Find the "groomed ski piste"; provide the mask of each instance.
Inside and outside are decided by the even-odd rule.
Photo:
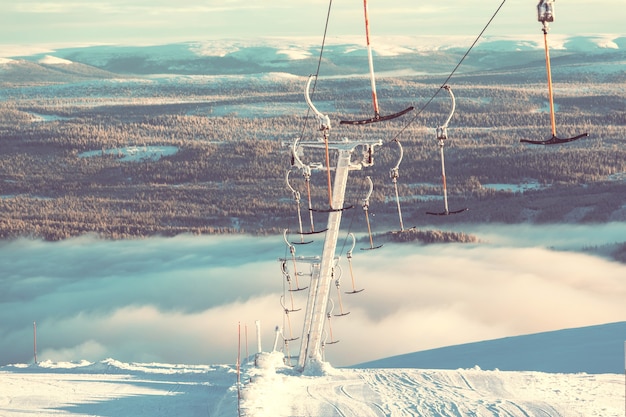
[[[413,354],[401,357],[407,368],[334,368],[326,362],[305,376],[284,365],[282,352],[256,354],[241,366],[240,396],[238,390],[236,365],[183,365],[148,363],[124,363],[111,359],[95,362],[43,362],[0,367],[0,415],[4,417],[41,416],[163,417],[168,416],[254,417],[373,416],[474,417],[479,416],[540,417],[622,417],[624,412],[624,374],[599,372],[609,361],[611,370],[623,368],[623,341],[626,322],[605,325],[481,342],[459,350],[472,353],[465,356],[479,362],[490,359],[493,349],[509,339],[513,347],[501,359],[502,367],[512,366],[529,353],[528,345],[537,340],[553,345],[572,344],[572,348],[562,351],[557,362],[547,354],[542,361],[535,357],[536,369],[546,369],[568,363],[568,369],[590,370],[586,372],[505,371],[496,369],[484,370],[477,366],[457,369],[410,369]],[[448,359],[445,349],[429,351],[429,359],[434,363]],[[388,358],[388,363],[398,366],[398,358]]]

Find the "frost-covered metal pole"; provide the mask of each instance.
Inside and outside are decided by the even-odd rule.
[[[304,371],[311,364],[322,361],[321,347],[323,342],[323,335],[329,296],[333,279],[333,273],[337,260],[335,255],[342,214],[344,209],[345,191],[350,170],[358,170],[373,164],[372,154],[375,147],[383,145],[381,140],[369,143],[352,142],[345,139],[338,141],[332,141],[327,144],[318,141],[310,142],[299,142],[297,146],[307,148],[322,148],[326,146],[338,152],[336,165],[331,207],[327,210],[320,210],[328,213],[328,220],[326,234],[321,257],[312,262],[312,273],[302,335],[298,367]],[[350,160],[355,148],[364,147],[363,160],[357,163]],[[298,258],[299,262],[307,260]]]
[[[333,211],[329,213],[326,237],[324,243],[320,267],[320,275],[315,292],[310,318],[311,323],[308,335],[303,334],[303,339],[307,339],[307,346],[304,357],[299,360],[303,362],[304,369],[310,361],[322,361],[321,345],[322,341],[322,334],[325,322],[327,305],[333,278],[332,272],[335,265],[335,254],[343,207],[349,169],[351,150],[340,149],[336,168],[332,204]]]
[[[256,320],[255,323],[256,328],[257,346],[257,353],[261,353],[262,352],[261,335],[261,331],[260,320]]]
[[[305,170],[311,166],[303,163],[299,156],[300,151],[304,148],[311,148],[324,149],[326,156],[325,170],[329,180],[329,198],[330,207],[326,210],[317,210],[328,213],[328,224],[321,258],[312,263],[312,273],[301,341],[300,354],[298,360],[298,366],[305,372],[310,365],[323,361],[322,350],[323,334],[330,289],[334,277],[333,273],[337,260],[335,255],[342,214],[344,207],[345,194],[349,171],[373,165],[373,157],[374,147],[383,145],[381,140],[369,143],[364,141],[354,142],[344,139],[337,141],[330,141],[328,135],[330,128],[330,119],[318,111],[310,99],[309,88],[312,78],[308,78],[305,90],[305,98],[309,107],[315,114],[319,122],[319,130],[324,134],[324,141],[301,141],[296,139],[292,146],[292,164]],[[331,149],[337,151],[337,155],[334,184],[331,193],[330,174],[331,168],[328,153]],[[351,162],[351,157],[355,148],[364,147],[363,160],[357,163]]]

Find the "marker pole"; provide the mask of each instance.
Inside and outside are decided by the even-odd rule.
[[[38,363],[37,356],[37,335],[36,322],[33,322],[33,328],[34,346],[34,363],[36,364]]]

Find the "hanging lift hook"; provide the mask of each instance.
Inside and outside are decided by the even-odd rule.
[[[334,340],[333,337],[332,327],[331,322],[332,314],[334,310],[334,303],[332,299],[329,299],[330,306],[330,310],[327,311],[326,315],[328,322],[329,333],[331,341],[329,342],[325,342],[326,345],[335,344],[339,342],[339,340]]]
[[[290,341],[294,341],[298,339],[300,337],[294,337],[292,332],[291,323],[289,316],[289,313],[294,311],[295,310],[291,310],[286,307],[284,301],[284,297],[281,295],[280,299],[280,303],[283,308],[287,322],[290,334],[288,340],[287,338],[283,339],[287,342]]]
[[[329,116],[321,114],[313,104],[311,100],[309,90],[311,82],[314,76],[310,75],[307,81],[305,89],[305,99],[309,107],[317,117],[319,124],[319,130],[323,132],[325,148],[325,166],[327,174],[328,198],[329,206],[332,210],[332,188],[330,167],[329,140],[329,132],[331,128]]]
[[[568,138],[561,138],[557,137],[556,132],[555,111],[554,107],[553,92],[551,69],[548,43],[547,36],[549,29],[549,23],[554,21],[554,0],[540,0],[537,6],[538,16],[538,21],[542,23],[542,30],[544,37],[544,42],[548,90],[550,112],[551,128],[552,137],[546,141],[521,139],[520,142],[532,144],[545,145],[551,145],[565,143],[589,136],[586,132],[576,136]]]
[[[400,202],[397,181],[399,177],[399,167],[401,162],[403,158],[403,148],[398,140],[393,140],[398,145],[400,153],[398,160],[396,164],[390,171],[390,176],[392,180],[393,185],[394,185],[398,216],[399,216],[400,232],[404,231],[404,227]]]
[[[307,234],[311,234],[311,233],[303,231],[303,226],[300,205],[300,192],[294,189],[290,183],[289,178],[291,170],[287,168],[285,178],[287,186],[290,190],[295,201],[297,210],[298,222],[299,227],[298,232],[300,235],[300,242],[291,242],[294,244],[309,244],[313,242],[312,240],[308,241],[304,241],[304,235]]]
[[[316,164],[309,165],[304,163],[300,158],[298,145],[299,139],[296,137],[291,147],[291,165],[301,169],[305,182],[307,193],[308,208],[310,224],[310,231],[305,233],[301,230],[301,234],[316,234],[325,232],[327,229],[316,231],[314,225],[313,211],[314,211],[312,204],[310,181],[312,169],[312,165],[314,165],[316,170],[318,166],[321,168],[321,164]]]
[[[356,239],[354,233],[349,233],[350,238],[351,237],[352,241],[352,245],[351,249],[347,251],[346,256],[348,262],[350,274],[351,275],[352,291],[348,292],[345,293],[349,294],[355,294],[364,291],[364,289],[361,289],[357,290],[356,288],[355,281],[352,264],[352,257],[353,251],[356,245]]]
[[[296,285],[296,289],[289,289],[293,292],[297,291],[301,291],[309,287],[304,287],[302,288],[299,286],[298,277],[300,274],[297,269],[296,250],[295,246],[292,245],[287,238],[287,233],[288,229],[285,229],[283,235],[284,241],[289,247],[291,255],[293,266],[293,273],[295,277]],[[283,264],[284,266],[283,270],[286,271],[286,266],[287,265]]]
[[[335,285],[337,290],[338,300],[340,308],[340,312],[339,314],[335,314],[335,316],[345,316],[351,313],[347,312],[344,312],[340,289],[341,285],[342,270],[340,266],[336,265],[333,269],[331,275],[332,273],[332,277],[336,279],[335,280]],[[339,275],[335,278],[335,272],[335,271],[337,271],[337,275]]]
[[[341,208],[334,208],[333,206],[331,174],[329,144],[330,119],[325,115],[318,111],[311,101],[310,96],[309,89],[311,81],[314,75],[310,75],[305,88],[305,98],[308,105],[318,119],[320,126],[319,130],[323,132],[325,153],[325,168],[327,175],[328,203],[329,209],[312,209],[310,201],[310,191],[309,194],[309,211],[324,212],[342,211],[353,207],[349,206]],[[293,158],[296,162],[297,156],[296,140],[294,143],[292,152],[295,156]],[[369,154],[371,155],[373,151],[371,146],[369,146]],[[312,214],[311,216],[311,225],[312,223]],[[303,162],[299,161],[300,165]]]
[[[460,213],[469,209],[465,208],[453,211],[450,211],[448,205],[446,176],[445,171],[444,148],[445,140],[448,140],[447,129],[450,121],[455,111],[456,105],[456,101],[452,90],[449,85],[444,85],[442,88],[448,92],[452,101],[452,106],[449,115],[444,124],[436,128],[436,137],[438,141],[440,152],[442,175],[442,184],[444,204],[444,212],[427,212],[427,214],[436,215],[447,215]]]
[[[323,114],[319,111],[317,109],[313,104],[311,100],[309,91],[311,82],[315,75],[309,75],[306,86],[305,91],[305,99],[309,107],[313,112],[318,120],[319,126],[319,131],[327,131],[331,129],[331,124],[329,116]]]
[[[383,246],[383,245],[374,246],[369,217],[369,199],[373,191],[373,183],[370,176],[366,176],[366,180],[368,181],[369,185],[369,189],[363,201],[362,205],[365,215],[367,225],[370,247],[368,248],[361,248],[361,250],[370,250],[377,249]]]
[[[291,304],[291,308],[287,308],[284,304],[283,306],[286,312],[293,312],[298,311],[301,309],[296,309],[293,294],[294,290],[292,288],[292,282],[291,277],[287,268],[286,262],[284,259],[281,264],[281,270],[286,281],[288,285],[288,290]],[[285,296],[283,295],[281,299]]]

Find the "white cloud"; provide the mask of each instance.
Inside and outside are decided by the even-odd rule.
[[[104,241],[88,237],[53,243],[25,240],[0,243],[0,262],[3,266],[0,297],[0,347],[2,363],[27,362],[32,359],[32,323],[37,320],[40,360],[100,360],[110,356],[122,361],[160,361],[174,363],[233,363],[235,354],[237,322],[248,327],[248,345],[251,351],[256,347],[254,322],[261,319],[264,349],[272,348],[275,325],[283,326],[285,333],[301,337],[303,311],[291,313],[288,322],[279,301],[285,285],[277,258],[288,255],[281,237],[201,237],[182,236],[131,241]],[[342,341],[327,347],[327,358],[337,366],[403,353],[459,343],[625,320],[626,265],[578,252],[589,243],[612,243],[625,236],[626,225],[617,223],[608,225],[578,226],[466,226],[463,231],[475,233],[486,242],[478,245],[386,245],[378,251],[354,251],[353,268],[357,286],[366,290],[356,295],[342,293],[342,306],[350,315],[332,318],[333,337]],[[341,292],[352,289],[344,252]],[[292,293],[296,308],[306,307],[306,291]],[[319,243],[298,247],[298,255],[319,250]],[[337,313],[340,307],[334,285],[332,291]],[[290,351],[296,353],[300,342],[291,342]],[[305,286],[308,278],[303,275],[299,279]]]

